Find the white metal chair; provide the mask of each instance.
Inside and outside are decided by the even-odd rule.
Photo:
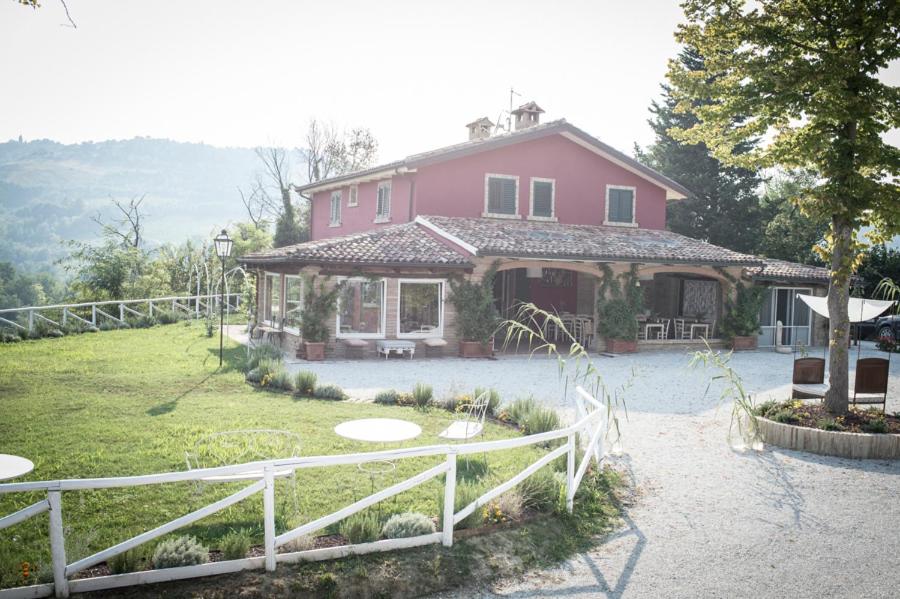
[[[489,395],[486,391],[479,396],[460,413],[456,417],[447,428],[437,435],[445,439],[453,441],[463,441],[471,439],[483,433]]]

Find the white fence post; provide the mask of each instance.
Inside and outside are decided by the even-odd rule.
[[[152,300],[148,300],[148,313],[151,318],[153,315],[153,302]]]
[[[576,441],[577,437],[576,433],[569,433],[568,438],[567,467],[567,511],[571,514],[574,509],[574,496],[575,492],[574,487],[575,463]]]
[[[65,574],[66,564],[65,546],[61,507],[61,491],[52,489],[48,493],[50,531],[49,529],[55,596],[64,598],[69,596],[68,581]]]
[[[119,317],[120,321],[124,322],[125,318],[125,315],[124,304],[120,303],[119,306]]]
[[[63,326],[65,326],[67,322],[68,310],[64,306],[62,314],[62,319],[61,321]]]
[[[447,453],[447,459],[448,469],[445,476],[444,508],[443,513],[442,536],[442,544],[447,547],[451,547],[453,542],[453,537],[455,505],[456,469],[456,453]]]
[[[34,311],[29,309],[28,314],[28,331],[29,333],[33,332],[34,322]]]
[[[194,298],[195,300],[195,318],[198,319],[200,318],[200,301],[199,294]]]
[[[96,326],[97,322],[97,310],[96,305],[92,305],[92,310],[91,321],[92,325]]]
[[[264,474],[265,486],[263,490],[264,516],[264,537],[265,559],[265,569],[270,572],[276,570],[275,537],[275,504],[274,493],[275,487],[273,470],[271,464],[264,467]]]

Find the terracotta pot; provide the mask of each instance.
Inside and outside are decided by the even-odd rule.
[[[305,359],[309,361],[321,361],[325,359],[325,342],[304,342],[305,354]]]
[[[607,339],[606,342],[606,351],[609,353],[633,353],[637,351],[637,340]]]
[[[491,357],[493,354],[493,342],[484,343],[473,341],[460,341],[459,346],[459,356],[466,358],[478,358]]]
[[[757,349],[758,343],[758,336],[734,336],[732,339],[732,349],[735,351],[744,351]]]

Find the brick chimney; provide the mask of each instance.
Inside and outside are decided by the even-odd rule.
[[[540,123],[540,114],[546,112],[538,106],[535,102],[531,101],[512,111],[516,131],[537,125]]]
[[[466,125],[468,126],[469,140],[480,140],[490,137],[494,124],[488,117],[482,117]]]

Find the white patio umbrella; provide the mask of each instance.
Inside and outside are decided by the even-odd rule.
[[[866,321],[875,318],[883,313],[891,307],[895,302],[886,300],[878,300],[850,297],[848,303],[848,313],[850,323],[856,323]],[[828,297],[822,297],[805,294],[797,294],[797,296],[815,312],[827,318],[830,318],[828,307]]]

